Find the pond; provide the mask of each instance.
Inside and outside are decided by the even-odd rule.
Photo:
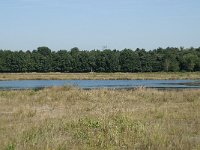
[[[20,89],[33,89],[49,87],[56,86],[68,86],[68,85],[72,86],[76,86],[85,89],[102,88],[106,88],[121,89],[142,87],[153,88],[162,88],[166,89],[173,88],[177,89],[180,88],[199,88],[200,90],[200,80],[13,80],[9,81],[0,81],[0,88],[1,90]]]

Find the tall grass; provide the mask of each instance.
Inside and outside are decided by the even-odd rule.
[[[150,89],[140,88],[136,90],[108,90],[104,89],[92,90],[83,90],[72,87],[61,87],[59,88],[49,88],[37,91],[32,90],[12,91],[0,91],[0,149],[4,150],[25,150],[48,149],[62,150],[69,149],[147,149],[160,149],[164,150],[179,149],[200,149],[200,90],[161,91]]]
[[[99,79],[106,80],[111,79],[118,80],[123,79],[127,80],[134,79],[200,79],[200,72],[168,72],[170,73],[164,72],[149,73],[151,72],[147,73],[0,73],[0,80],[28,80],[26,79],[32,80],[30,79],[37,80],[43,80],[41,79],[48,80],[54,80],[58,79],[63,80],[72,79],[91,80]]]

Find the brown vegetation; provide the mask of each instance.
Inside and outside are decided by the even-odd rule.
[[[178,79],[200,79],[200,72],[157,72],[153,72],[151,73],[0,73],[0,80],[68,80],[72,79],[89,80],[107,80],[109,79],[118,80],[122,79],[123,80],[143,79],[168,79],[173,79],[171,80]]]
[[[72,87],[59,87],[57,88],[49,88],[41,90],[0,91],[0,143],[1,149],[11,150],[54,149],[58,150],[71,149],[157,149],[161,150],[170,149],[200,149],[200,90],[161,91],[150,89],[145,89],[141,88],[134,90],[109,90],[105,89],[91,90],[83,90]]]

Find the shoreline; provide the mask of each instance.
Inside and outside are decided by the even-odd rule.
[[[124,73],[120,72],[114,73],[65,73],[57,72],[41,73],[37,73],[33,72],[31,73],[0,73],[0,81],[13,80],[200,80],[200,72],[156,72],[138,73]]]

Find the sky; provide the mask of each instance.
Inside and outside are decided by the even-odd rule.
[[[68,50],[74,47],[77,47],[82,50],[102,49],[105,46],[110,49],[116,49],[120,50],[126,48],[136,49],[137,48],[144,48],[147,50],[154,49],[160,47],[200,47],[200,0],[0,0],[0,49],[23,50],[33,50],[40,46],[47,46],[53,50],[67,49]]]

